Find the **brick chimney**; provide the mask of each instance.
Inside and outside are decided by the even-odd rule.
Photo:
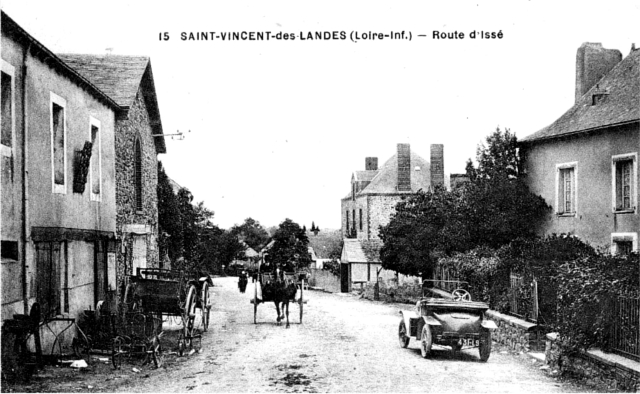
[[[398,178],[397,191],[411,191],[411,167],[410,148],[410,144],[397,144],[398,172]]]
[[[432,187],[437,185],[444,186],[444,169],[443,148],[443,144],[430,144],[430,183]]]
[[[366,157],[365,160],[365,170],[369,171],[370,170],[378,170],[378,158],[376,157]]]
[[[601,43],[584,43],[577,49],[576,62],[576,77],[575,100],[576,102],[592,87],[617,64],[622,60],[622,55],[620,51],[613,49],[607,49],[603,48]]]

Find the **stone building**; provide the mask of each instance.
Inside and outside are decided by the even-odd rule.
[[[83,310],[93,308],[109,288],[115,288],[116,179],[115,166],[116,157],[115,142],[116,115],[121,109],[115,101],[26,32],[13,20],[2,11],[1,18],[1,134],[2,186],[1,232],[2,320],[10,318],[16,313],[28,313],[34,302],[39,302],[44,318],[75,317]],[[59,328],[54,320],[43,334],[43,346],[52,338],[46,336]]]
[[[527,181],[532,192],[542,196],[554,210],[540,230],[541,234],[560,233],[570,233],[595,246],[609,246],[614,253],[638,250],[638,234],[640,230],[640,218],[638,210],[639,191],[638,156],[640,149],[640,51],[632,48],[631,53],[624,59],[619,51],[602,48],[601,44],[585,43],[577,50],[576,65],[576,85],[575,104],[552,124],[524,138],[520,143],[527,175]]]
[[[351,178],[351,192],[341,200],[342,231],[344,242],[341,260],[341,291],[349,291],[354,284],[359,285],[371,281],[375,281],[381,265],[379,258],[379,250],[381,243],[378,233],[379,227],[388,224],[398,202],[421,189],[426,190],[435,185],[445,185],[443,153],[443,144],[431,144],[431,163],[410,150],[410,144],[398,144],[396,154],[388,160],[379,169],[377,157],[366,157],[365,162],[365,170],[353,172]],[[395,276],[395,273],[382,273],[382,275]]]
[[[157,243],[158,231],[157,185],[158,154],[166,152],[165,144],[150,59],[145,57],[106,55],[60,54],[60,58],[97,86],[116,102],[121,109],[116,119],[115,132],[116,155],[115,160],[116,187],[115,189],[117,210],[116,235],[119,242],[116,252],[118,285],[121,297],[126,286],[127,276],[135,273],[137,268],[158,267],[162,264]]]

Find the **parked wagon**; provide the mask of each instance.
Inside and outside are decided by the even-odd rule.
[[[212,280],[207,276],[193,275],[189,276],[182,271],[152,268],[142,269],[138,268],[136,275],[130,277],[130,281],[125,291],[125,304],[128,310],[134,312],[139,310],[148,313],[153,313],[161,316],[180,317],[182,325],[178,340],[178,352],[181,356],[187,348],[191,349],[200,347],[202,334],[200,330],[206,331],[209,323],[210,308],[209,289]],[[201,324],[196,326],[196,309],[201,309]]]

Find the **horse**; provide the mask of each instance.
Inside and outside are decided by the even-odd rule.
[[[286,315],[286,328],[290,328],[289,317],[289,306],[290,300],[294,299],[297,289],[295,283],[289,281],[288,283],[282,276],[282,272],[277,269],[274,281],[271,282],[264,285],[263,290],[263,298],[266,300],[272,300],[276,306],[277,316],[277,324],[279,326]]]

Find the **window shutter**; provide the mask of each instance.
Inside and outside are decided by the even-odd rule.
[[[616,194],[615,209],[618,210],[622,208],[622,199],[623,201],[622,194],[623,185],[622,178],[622,167],[619,161],[615,165],[615,192]]]

